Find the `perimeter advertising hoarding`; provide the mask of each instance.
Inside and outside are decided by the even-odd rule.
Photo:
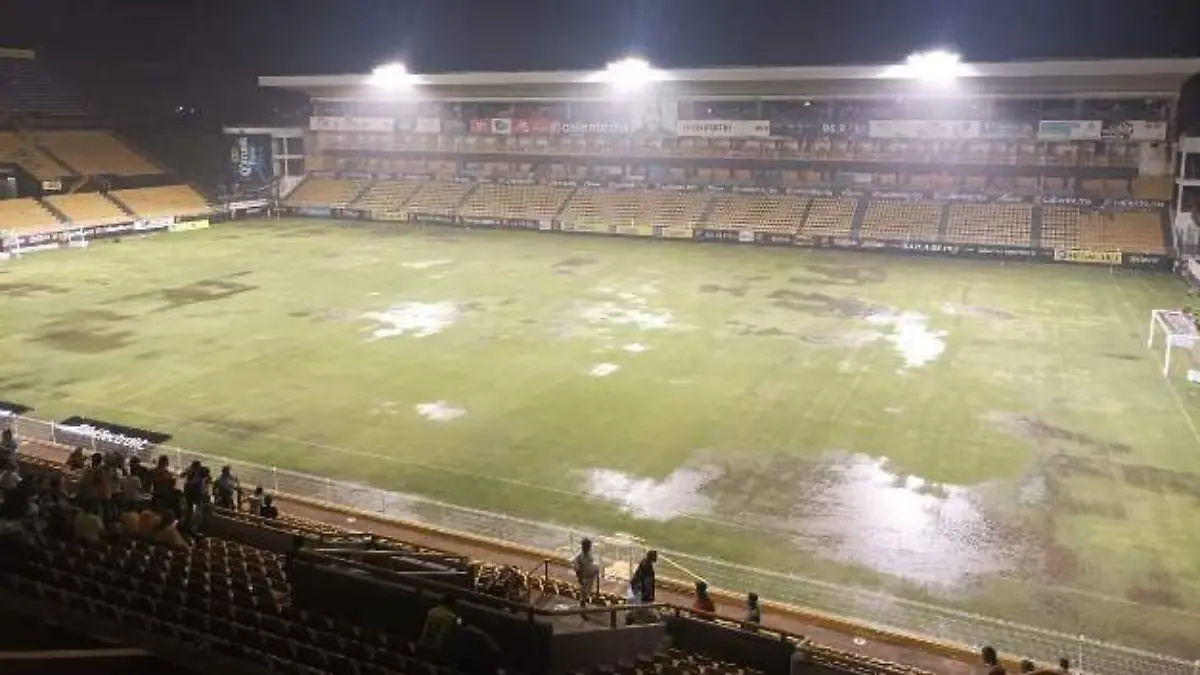
[[[771,136],[770,122],[766,120],[678,120],[675,128],[676,135],[684,137],[715,138],[765,138]]]
[[[272,157],[272,137],[268,134],[241,134],[231,136],[228,162],[232,183],[246,187],[260,187],[270,182],[273,176]]]
[[[1044,120],[1039,123],[1037,136],[1038,140],[1060,141],[1083,140],[1100,140],[1103,128],[1103,122],[1096,120]]]
[[[395,131],[397,126],[396,119],[389,117],[341,117],[315,116],[310,118],[310,129],[316,131],[363,132],[385,133]]]
[[[868,124],[869,137],[877,139],[969,139],[980,138],[982,131],[981,121],[959,120],[871,120]]]

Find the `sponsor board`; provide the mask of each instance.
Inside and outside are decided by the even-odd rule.
[[[1103,123],[1097,120],[1044,120],[1039,122],[1037,134],[1039,140],[1061,141],[1082,140],[1097,140],[1101,138]]]
[[[387,133],[396,131],[396,119],[388,117],[331,117],[315,116],[310,118],[310,129],[314,131],[326,131],[372,133]]]
[[[0,423],[12,417],[23,415],[33,410],[32,407],[13,402],[0,400]]]
[[[686,137],[711,138],[765,138],[771,136],[770,122],[766,120],[679,120],[676,124],[676,135]]]
[[[79,416],[72,416],[58,423],[55,430],[57,438],[69,445],[94,445],[98,449],[132,452],[142,452],[171,439],[169,434],[120,425]]]
[[[1073,206],[1089,208],[1097,206],[1100,202],[1095,199],[1083,197],[1053,196],[1045,196],[1037,199],[1037,202],[1044,205],[1061,206]]]
[[[328,218],[332,216],[332,210],[327,207],[306,207],[296,207],[294,211],[296,215],[306,217],[315,217]]]
[[[689,227],[671,226],[657,226],[656,229],[658,237],[673,239],[693,239],[693,228]]]
[[[261,210],[265,209],[269,203],[267,199],[260,199],[256,200],[249,200],[229,202],[227,208],[229,212],[245,211],[249,212],[256,209]]]
[[[591,233],[610,234],[611,230],[610,226],[598,223],[562,223],[561,231],[572,232]]]
[[[753,243],[764,245],[793,245],[795,237],[789,233],[773,232],[755,231],[753,234]]]
[[[872,139],[975,139],[981,136],[982,122],[967,120],[870,120],[868,124],[868,134]]]
[[[195,230],[206,229],[210,227],[210,221],[206,219],[199,220],[173,223],[168,226],[168,230],[171,232],[182,232]]]
[[[1121,251],[1097,251],[1086,249],[1054,249],[1054,259],[1058,261],[1095,264],[1122,265],[1123,257]]]
[[[58,180],[48,180],[44,181],[43,180],[41,185],[43,192],[62,192],[63,189],[62,182]]]
[[[627,135],[632,132],[632,128],[629,124],[613,122],[570,122],[566,123],[562,123],[560,129],[562,134],[573,135]]]
[[[744,232],[748,233],[753,239],[753,233],[735,229],[695,228],[693,228],[693,238],[698,241],[738,242],[742,241],[741,236]]]
[[[490,133],[496,135],[508,135],[512,133],[512,124],[513,120],[510,118],[492,118],[490,121]]]
[[[420,117],[415,120],[413,131],[417,133],[439,134],[442,130],[442,126],[440,118]]]
[[[631,236],[648,237],[654,236],[654,227],[646,225],[619,225],[614,228],[614,232],[619,235]]]

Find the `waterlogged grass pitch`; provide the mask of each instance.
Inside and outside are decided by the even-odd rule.
[[[633,533],[658,546],[841,583],[850,583],[1195,658],[1200,629],[1200,446],[1197,389],[1159,374],[1161,352],[1144,348],[1149,310],[1185,304],[1182,285],[1172,277],[1076,266],[1020,264],[526,233],[346,226],[314,220],[233,226],[26,257],[0,266],[0,398],[34,406],[42,418],[82,416],[170,433],[181,446],[604,533]]]

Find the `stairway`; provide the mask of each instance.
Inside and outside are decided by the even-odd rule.
[[[1031,236],[1029,244],[1032,248],[1039,249],[1043,247],[1041,242],[1043,225],[1043,208],[1039,205],[1035,205],[1031,210],[1031,217],[1030,221],[1031,229]]]
[[[936,239],[935,242],[940,242],[944,241],[948,228],[950,217],[950,208],[949,204],[943,204],[938,223]]]
[[[862,225],[869,206],[870,201],[869,197],[860,197],[857,202],[850,229],[850,238],[858,242],[860,237]]]
[[[68,224],[73,223],[73,220],[51,203],[40,198],[36,201],[46,210],[55,216],[56,219],[62,223]]]
[[[102,196],[111,202],[124,213],[135,218],[139,217],[137,213],[135,212],[117,197],[110,193],[103,193]]]

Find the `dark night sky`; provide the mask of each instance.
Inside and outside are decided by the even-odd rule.
[[[61,58],[77,56],[95,62],[166,62],[202,77],[217,69],[231,75],[360,72],[387,58],[402,58],[415,70],[591,68],[629,52],[641,53],[659,65],[754,65],[892,61],[916,49],[945,45],[960,50],[968,60],[1001,60],[1026,58],[1200,55],[1200,0],[340,0],[0,0],[0,45],[41,48]]]
[[[280,92],[257,89],[256,75],[365,72],[382,61],[403,60],[413,71],[557,69],[598,68],[618,57],[638,53],[660,66],[781,65],[893,62],[916,50],[942,46],[960,51],[967,60],[1173,56],[1200,56],[1200,0],[292,0],[0,0],[0,46],[33,48],[87,93],[103,112],[123,119],[143,121],[167,114],[178,105],[199,107],[208,121],[263,122],[298,104]]]

